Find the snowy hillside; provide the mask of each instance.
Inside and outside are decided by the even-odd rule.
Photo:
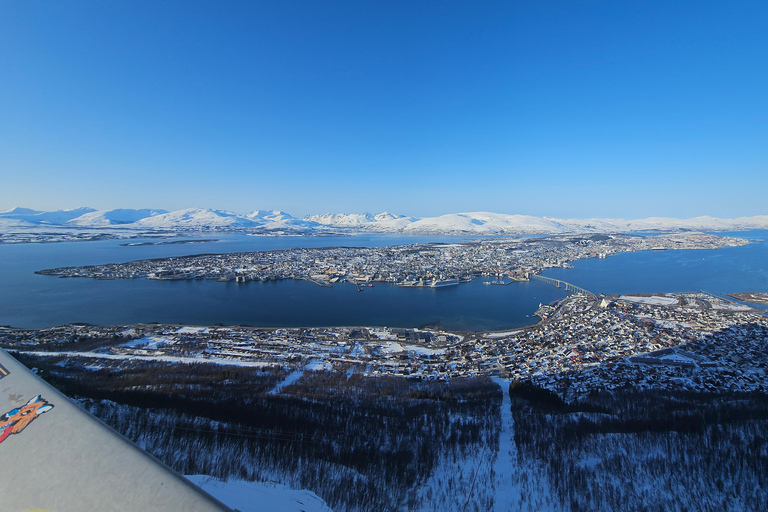
[[[111,226],[131,224],[146,218],[169,213],[165,210],[137,209],[117,209],[106,211],[94,211],[69,220],[66,224],[87,227],[107,227]]]
[[[720,219],[708,216],[704,216],[687,219],[680,219],[661,217],[655,217],[634,220],[614,219],[571,219],[559,221],[569,231],[592,232],[635,232],[692,230],[697,231],[737,231],[755,229],[766,229],[768,225],[768,216],[745,217],[734,219]]]
[[[313,215],[305,217],[305,220],[326,226],[341,228],[353,228],[361,230],[377,232],[401,232],[418,219],[401,215],[383,212],[375,215],[370,213],[358,214],[333,214]]]
[[[96,229],[117,227],[124,229],[173,231],[194,230],[234,230],[270,234],[346,234],[359,232],[376,233],[487,235],[519,235],[585,233],[704,231],[737,231],[755,229],[768,229],[768,215],[730,219],[722,219],[706,216],[684,219],[657,217],[633,220],[615,219],[567,219],[487,212],[469,212],[448,214],[435,217],[418,218],[385,212],[377,214],[366,213],[309,215],[300,219],[280,210],[257,210],[244,215],[222,210],[195,208],[173,211],[142,209],[119,209],[102,211],[86,208],[48,212],[20,208],[0,212],[0,232],[38,227],[83,228]]]
[[[246,215],[245,217],[251,220],[263,230],[291,230],[295,231],[308,230],[312,230],[319,227],[317,223],[311,221],[298,219],[282,211],[276,210],[257,210]]]
[[[520,234],[561,233],[565,231],[560,223],[556,221],[532,216],[499,214],[486,212],[473,212],[444,215],[439,217],[421,219],[412,223],[405,228],[405,232],[424,233],[472,233],[488,235],[499,234]]]
[[[257,210],[252,212],[245,215],[248,218],[257,221],[285,221],[296,220],[294,217],[287,213],[279,210]]]
[[[180,228],[209,229],[244,228],[252,227],[256,225],[252,220],[229,211],[195,208],[191,208],[162,214],[139,220],[132,225],[143,228],[172,229]]]
[[[96,211],[91,208],[83,207],[77,209],[53,211],[49,212],[32,210],[24,208],[16,208],[0,213],[0,219],[4,219],[22,221],[34,225],[62,225],[83,215]]]
[[[43,213],[40,211],[27,208],[16,207],[11,209],[0,212],[0,217],[6,217],[25,216]]]

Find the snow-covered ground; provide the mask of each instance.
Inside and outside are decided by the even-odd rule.
[[[459,511],[472,510],[536,512],[559,512],[563,509],[550,488],[547,471],[539,460],[519,456],[514,439],[514,423],[511,410],[511,401],[508,393],[509,381],[495,377],[493,381],[501,387],[504,396],[499,409],[500,423],[498,445],[492,437],[474,445],[469,449],[460,449],[443,453],[430,477],[411,491],[413,502],[418,502],[419,506],[407,510],[432,511]]]
[[[496,338],[502,338],[507,337],[513,335],[519,331],[520,330],[510,330],[512,331],[500,332],[490,333],[486,333],[482,336],[489,338],[495,339]]]
[[[678,299],[673,297],[657,296],[639,296],[623,295],[618,298],[627,301],[646,304],[653,305],[665,306],[674,305],[678,303]]]
[[[82,357],[87,358],[119,360],[126,360],[131,359],[135,360],[158,361],[189,364],[216,364],[228,366],[254,367],[259,368],[275,366],[275,363],[242,361],[238,359],[227,359],[211,357],[210,358],[194,357],[184,357],[157,355],[117,354],[113,354],[94,352],[43,352],[31,351],[27,353],[34,355],[55,356],[60,356],[76,358]]]
[[[440,355],[445,353],[445,349],[431,349],[426,347],[415,345],[405,344],[407,345],[402,345],[403,349],[414,354],[428,356]]]
[[[513,439],[514,427],[511,411],[511,402],[508,391],[509,381],[496,377],[492,379],[501,387],[503,394],[503,399],[501,407],[501,418],[502,424],[499,441],[499,447],[494,466],[494,484],[496,491],[496,499],[494,505],[494,511],[505,512],[513,510],[522,492],[519,483],[514,480],[512,473],[512,464],[517,462],[517,450]]]
[[[155,349],[163,345],[167,344],[171,345],[175,343],[174,339],[161,336],[149,336],[130,341],[119,345],[123,347],[134,348]]]
[[[178,329],[174,332],[179,333],[194,334],[205,333],[209,331],[209,328],[205,327],[199,327],[183,326]]]
[[[396,340],[397,336],[391,333],[388,329],[380,328],[369,328],[369,332],[373,335],[382,340]]]
[[[316,371],[331,370],[333,366],[329,363],[321,360],[316,359],[311,361],[304,366],[297,369],[288,375],[271,390],[270,390],[269,394],[277,394],[284,388],[296,382],[303,376],[306,371]]]
[[[726,304],[713,304],[711,308],[721,310],[740,311],[749,311],[751,308],[747,305],[735,303],[730,303]]]
[[[301,367],[291,373],[287,376],[272,389],[268,394],[276,394],[280,392],[283,388],[292,384],[302,377],[305,371],[305,367]]]
[[[390,342],[383,344],[381,348],[381,352],[386,354],[390,354],[402,352],[404,350],[401,344],[396,342]]]
[[[307,490],[293,490],[282,484],[259,482],[249,482],[231,479],[226,482],[206,475],[186,475],[187,479],[229,507],[240,512],[332,512],[322,499],[312,492]]]
[[[554,499],[543,470],[537,461],[533,460],[525,462],[519,459],[517,449],[514,440],[514,423],[511,411],[511,400],[508,392],[510,381],[495,377],[491,379],[501,387],[503,394],[503,399],[501,407],[501,416],[502,426],[499,441],[499,448],[493,468],[494,506],[494,511],[502,512],[513,511],[529,511],[556,512],[562,510],[560,504]]]

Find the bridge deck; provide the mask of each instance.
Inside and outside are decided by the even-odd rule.
[[[594,297],[597,295],[585,289],[570,283],[561,280],[538,275],[535,274],[530,277],[536,279],[559,288],[562,287],[567,291],[572,291]]]

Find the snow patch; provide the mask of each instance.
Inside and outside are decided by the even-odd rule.
[[[134,348],[155,349],[166,344],[171,345],[175,343],[173,339],[161,336],[147,336],[118,345],[122,347]]]
[[[396,340],[397,336],[392,334],[388,329],[383,329],[369,328],[369,332],[376,337],[381,340]]]
[[[405,349],[398,343],[394,342],[389,342],[382,345],[381,350],[384,353],[388,353],[388,354],[401,352]]]
[[[631,302],[640,303],[652,305],[667,306],[674,305],[678,303],[678,298],[659,296],[639,296],[623,295],[618,298]]]
[[[184,475],[188,480],[202,489],[224,504],[241,512],[253,512],[266,510],[292,512],[332,512],[325,502],[313,492],[306,490],[294,490],[283,484],[268,482],[250,482],[232,479],[224,481],[205,475]]]
[[[181,327],[175,331],[176,333],[189,334],[194,334],[205,333],[209,332],[209,328],[205,327],[193,327],[185,326]]]
[[[488,333],[484,334],[483,336],[487,338],[493,338],[491,339],[499,338],[503,338],[509,336],[511,336],[521,331],[520,330],[520,329],[516,330],[513,330],[504,332]]]
[[[419,355],[429,356],[438,355],[445,353],[445,349],[432,349],[425,347],[414,345],[402,345],[402,348],[406,351],[415,353]]]

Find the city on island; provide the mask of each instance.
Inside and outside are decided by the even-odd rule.
[[[593,257],[604,258],[618,253],[647,250],[696,249],[714,249],[746,245],[748,240],[700,233],[678,233],[650,236],[620,234],[608,235],[562,236],[514,239],[489,239],[447,244],[433,243],[370,248],[352,247],[309,248],[223,254],[212,254],[140,260],[130,262],[39,270],[37,274],[102,279],[131,279],[140,278],[164,280],[208,279],[241,282],[291,279],[311,281],[324,287],[343,282],[354,284],[362,292],[361,285],[376,282],[391,283],[403,286],[443,286],[456,285],[480,276],[526,280],[548,268],[569,267],[571,261]],[[494,284],[504,284],[497,279]]]

